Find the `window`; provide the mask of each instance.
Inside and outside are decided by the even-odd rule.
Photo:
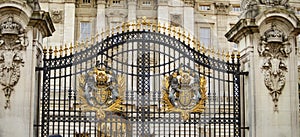
[[[91,33],[91,23],[89,22],[81,22],[80,25],[80,41],[84,41],[88,39],[89,37],[90,39]]]
[[[233,6],[232,9],[233,12],[240,12],[241,10],[242,9],[238,6]]]
[[[206,11],[210,10],[210,6],[208,5],[200,5],[199,8],[199,10],[204,11]]]
[[[112,3],[112,4],[117,5],[121,4],[121,0],[113,0]]]
[[[208,27],[201,27],[199,33],[200,42],[203,44],[204,44],[205,47],[210,47],[211,43],[211,29]]]
[[[143,1],[142,4],[144,6],[150,6],[151,5],[151,1]]]
[[[87,4],[91,2],[91,0],[83,0],[83,4]]]

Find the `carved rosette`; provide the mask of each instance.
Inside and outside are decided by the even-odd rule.
[[[274,6],[281,5],[285,6],[288,2],[288,0],[259,0],[261,4],[264,4]]]
[[[51,17],[53,22],[56,23],[62,23],[63,21],[63,11],[61,10],[52,10],[51,13],[52,16]]]
[[[291,48],[287,38],[281,30],[277,29],[275,24],[272,24],[272,25],[271,29],[267,30],[261,38],[260,44],[258,47],[259,56],[264,57],[264,62],[261,69],[264,75],[264,81],[265,85],[269,91],[269,93],[272,97],[272,99],[274,103],[274,111],[278,111],[278,104],[279,96],[281,93],[283,88],[284,88],[286,80],[285,75],[288,69],[285,63],[285,60],[291,52]]]
[[[20,76],[20,68],[24,63],[22,55],[22,51],[26,49],[28,42],[23,29],[21,25],[13,21],[13,16],[9,16],[6,21],[2,22],[0,26],[0,79],[0,83],[6,99],[6,103],[4,108],[6,109],[10,108],[10,100],[11,94],[14,90],[14,86],[18,83]]]

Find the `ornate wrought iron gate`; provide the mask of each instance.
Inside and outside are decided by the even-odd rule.
[[[40,114],[40,126],[38,136],[46,137],[53,134],[59,134],[65,137],[82,136],[100,137],[107,136],[115,137],[122,136],[138,136],[142,137],[161,136],[227,136],[241,137],[241,106],[240,96],[241,74],[239,70],[239,55],[219,53],[204,48],[194,39],[185,35],[186,33],[177,28],[164,26],[144,21],[124,24],[120,27],[113,29],[111,34],[105,37],[97,36],[98,42],[93,42],[93,39],[88,43],[78,45],[69,49],[54,49],[44,50],[44,65],[42,69],[43,73]],[[88,76],[92,76],[91,89],[88,88]],[[114,85],[108,80],[113,78],[116,80]]]

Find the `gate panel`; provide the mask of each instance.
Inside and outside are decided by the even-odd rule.
[[[111,136],[115,137],[148,136],[214,136],[227,137],[232,136],[241,137],[240,88],[239,56],[234,54],[226,56],[220,53],[216,54],[202,47],[196,49],[198,43],[178,32],[164,28],[158,24],[146,24],[131,24],[134,30],[124,30],[120,33],[113,34],[109,37],[103,38],[99,42],[89,45],[84,49],[63,55],[63,50],[53,49],[45,50],[43,73],[43,88],[41,100],[41,127],[39,136],[46,137],[53,134],[59,134],[65,137],[75,137],[83,135],[94,137]],[[88,89],[82,80],[88,80],[85,76],[96,76],[96,86],[95,92],[104,100],[102,104],[98,102],[84,105],[90,98],[98,96],[86,95]],[[115,87],[104,81],[105,89],[97,79],[100,73],[120,81],[124,76],[124,84],[118,83]],[[179,87],[175,88],[166,86],[166,81],[170,82],[179,78]],[[114,97],[113,88],[118,88],[118,94]],[[201,83],[192,86],[197,79]],[[80,49],[79,45],[74,49]],[[122,103],[116,103],[119,99]],[[95,107],[97,103],[102,105]],[[194,80],[192,82],[183,80]],[[144,29],[140,30],[138,26]],[[202,107],[199,102],[203,103]]]

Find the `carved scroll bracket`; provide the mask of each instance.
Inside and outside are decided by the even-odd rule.
[[[292,50],[288,41],[288,39],[285,35],[281,30],[277,29],[275,24],[272,24],[272,25],[271,29],[267,30],[261,38],[258,48],[259,55],[264,58],[264,62],[261,68],[264,75],[264,81],[265,85],[269,91],[269,93],[272,97],[272,99],[274,103],[274,111],[278,111],[278,107],[279,95],[281,94],[286,82],[285,74],[288,70],[288,68],[285,61],[288,56],[291,52]]]
[[[21,51],[25,50],[28,44],[27,38],[23,29],[21,25],[13,21],[13,16],[9,16],[6,21],[1,23],[0,26],[0,83],[3,87],[2,90],[4,93],[6,99],[6,103],[4,108],[6,109],[10,108],[10,100],[11,94],[14,90],[14,86],[18,83],[20,76],[20,68],[24,63],[22,53]]]

